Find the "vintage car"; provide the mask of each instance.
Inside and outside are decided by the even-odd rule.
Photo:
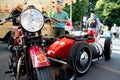
[[[9,26],[13,25],[12,24],[12,23],[13,22],[9,21],[5,23],[0,25],[0,29],[1,27],[0,32],[0,41],[7,42],[8,42],[11,36],[11,31],[10,33]]]
[[[11,21],[7,21],[6,23],[0,25],[1,29],[0,30],[0,35],[1,33],[0,37],[0,41],[7,42],[8,42],[11,37],[11,31],[9,29],[10,26],[12,26],[12,22]],[[44,28],[43,26],[41,33],[42,32],[44,38],[47,38],[53,40],[54,36],[54,30],[53,29],[54,25],[53,25],[48,22],[44,24]],[[72,32],[74,28],[72,27],[74,26],[69,27],[71,26],[67,25],[65,27],[65,32],[66,34],[70,34],[71,32],[71,30]]]

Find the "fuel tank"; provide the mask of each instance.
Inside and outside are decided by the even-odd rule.
[[[66,59],[68,56],[69,51],[71,47],[75,42],[75,40],[73,39],[67,38],[63,37],[65,38],[60,38],[49,47],[48,50],[47,55],[50,57],[55,58]]]

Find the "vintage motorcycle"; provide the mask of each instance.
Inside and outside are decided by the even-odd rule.
[[[28,80],[52,80],[52,79],[49,67],[50,65],[50,63],[47,57],[46,58],[46,54],[43,49],[44,45],[43,46],[43,41],[42,37],[41,30],[44,24],[44,17],[40,11],[35,8],[31,7],[29,7],[23,11],[20,16],[20,25],[21,23],[20,30],[21,30],[20,33],[21,33],[20,36],[14,39],[13,38],[14,45],[10,46],[9,48],[12,53],[12,56],[10,56],[9,65],[10,63],[10,69],[13,71],[8,71],[5,73],[9,73],[13,72],[16,80],[22,80],[21,77],[21,76],[25,76],[27,79]],[[5,22],[8,20],[3,20],[5,21],[0,22],[0,24]]]

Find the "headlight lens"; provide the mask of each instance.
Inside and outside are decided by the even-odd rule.
[[[20,22],[23,28],[28,31],[31,32],[35,32],[40,30],[40,28],[41,30],[44,24],[44,18],[42,14],[39,10],[32,8],[34,9],[27,9],[22,12],[20,16]]]

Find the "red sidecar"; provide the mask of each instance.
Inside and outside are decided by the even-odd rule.
[[[96,32],[92,29],[87,29],[89,30],[83,30],[85,31],[81,32],[81,35],[79,36],[73,36],[69,35],[65,36],[62,36],[56,41],[51,45],[48,48],[47,54],[50,59],[55,61],[68,63],[69,64],[74,68],[75,71],[76,69],[77,74],[85,74],[88,70],[90,66],[93,59],[98,59],[104,56],[105,60],[110,60],[111,48],[111,38],[109,38],[109,37],[105,39],[104,46],[103,46],[97,41],[99,40],[98,37],[95,37]]]

